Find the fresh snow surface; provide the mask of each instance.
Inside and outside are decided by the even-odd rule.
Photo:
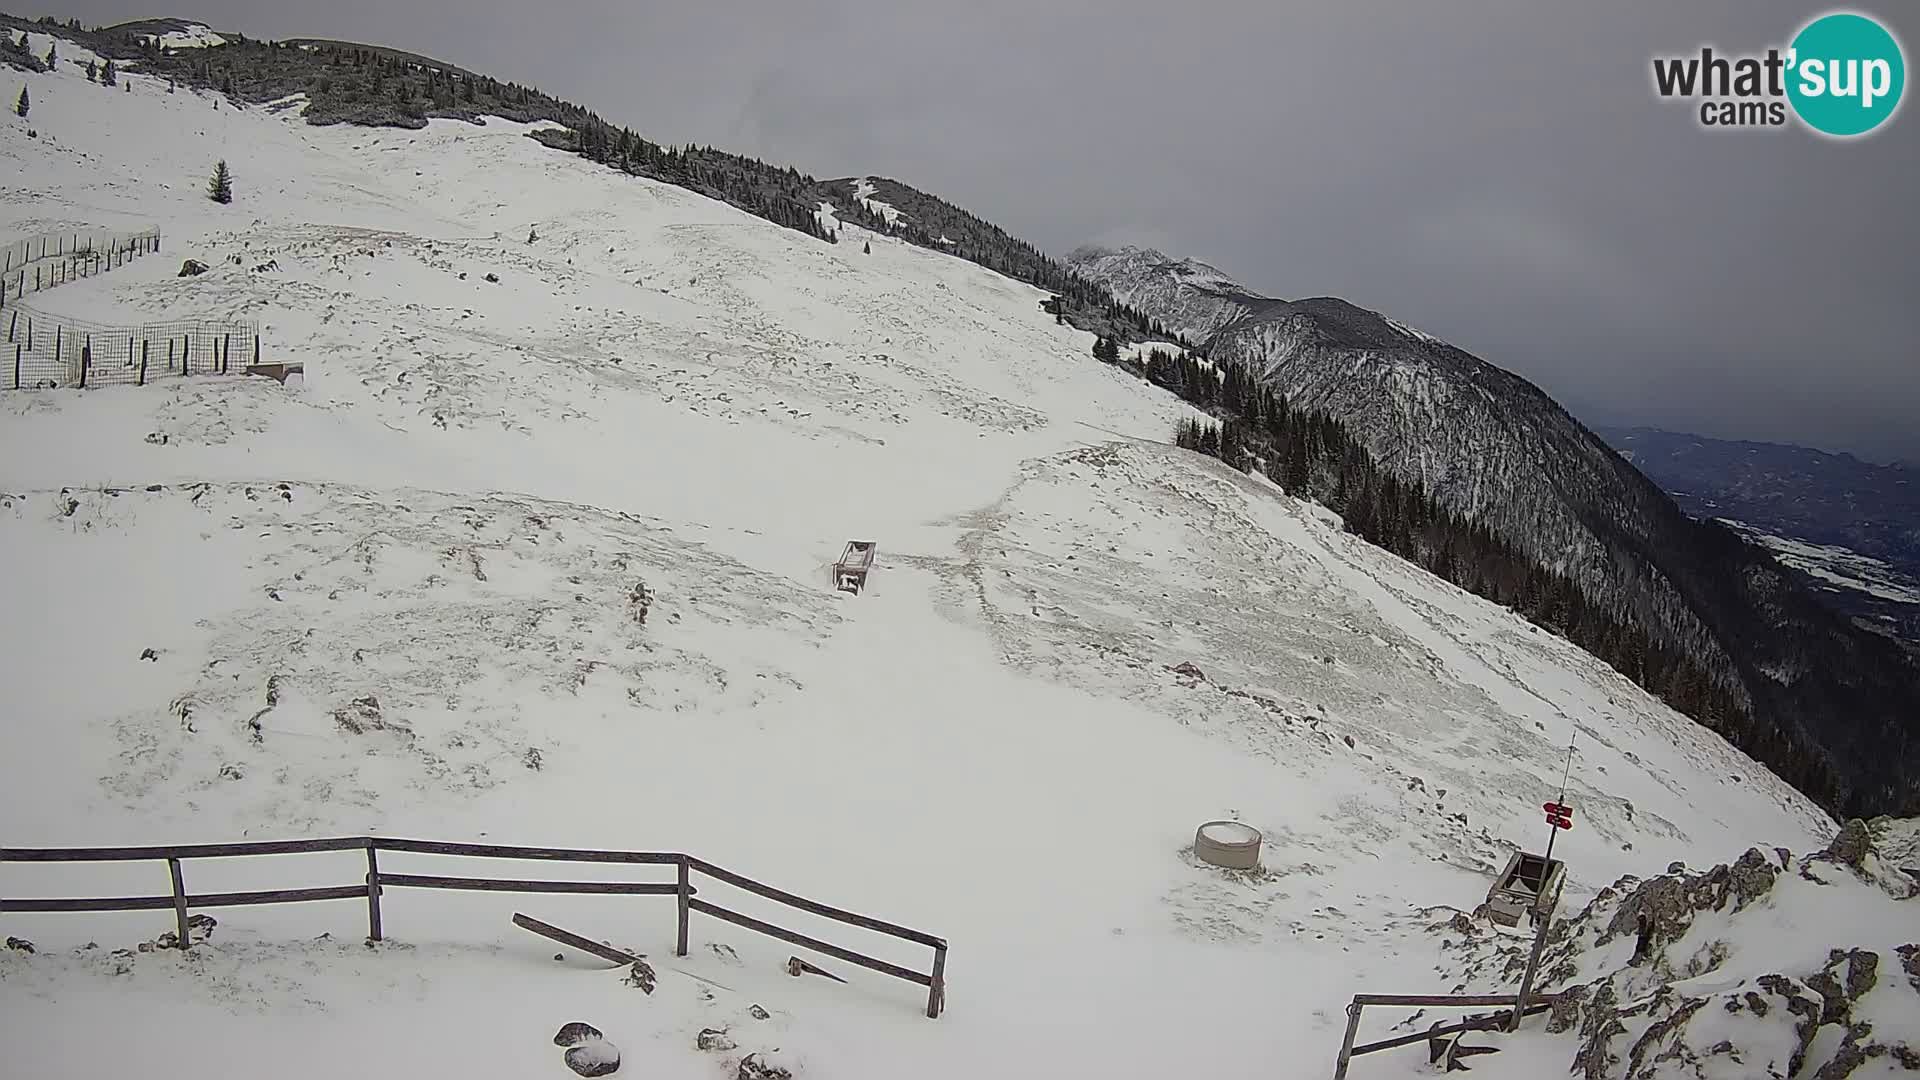
[[[158,35],[157,42],[164,49],[204,48],[225,45],[225,39],[203,24],[191,24],[182,29]]]
[[[1122,358],[1134,364],[1144,365],[1153,351],[1160,351],[1176,359],[1187,351],[1177,343],[1160,340],[1152,340],[1133,343],[1120,343],[1119,350]],[[1203,358],[1195,357],[1202,367],[1210,369],[1212,365]]]
[[[1403,335],[1418,341],[1435,344],[1440,343],[1440,339],[1389,317],[1382,316],[1386,322],[1395,330]]]
[[[1782,562],[1836,588],[1852,590],[1884,600],[1920,604],[1920,585],[1884,561],[1838,545],[1826,545],[1772,534],[1732,519],[1715,519],[1772,551]]]
[[[902,215],[898,209],[885,201],[871,198],[877,188],[870,178],[863,178],[853,182],[853,196],[863,204],[868,211],[881,217],[889,227],[897,225]]]
[[[919,988],[816,955],[849,984],[784,974],[790,945],[696,916],[692,956],[673,958],[674,907],[664,899],[388,891],[383,946],[364,948],[361,903],[218,909],[212,937],[190,953],[123,951],[172,927],[170,912],[5,916],[37,954],[0,950],[0,1033],[10,1075],[50,1079],[142,1070],[200,1077],[565,1076],[552,1031],[574,1019],[599,1026],[637,1075],[730,1077],[748,1052],[807,1077],[1261,1076],[1331,1061],[1352,992],[1444,990],[1437,940],[1383,938],[1415,909],[1478,904],[1513,844],[1539,845],[1571,736],[1579,827],[1559,840],[1576,904],[1618,877],[1759,845],[1824,844],[1830,823],[1772,775],[1575,648],[1344,533],[1331,513],[1165,443],[1186,406],[1090,356],[1091,338],[1039,312],[1043,292],[906,243],[827,245],[683,190],[621,175],[538,145],[520,124],[436,121],[420,131],[305,126],[295,108],[243,110],[130,73],[133,92],[104,91],[69,66],[34,80],[33,126],[0,124],[0,155],[13,180],[0,232],[161,226],[165,253],[33,297],[40,309],[104,323],[233,316],[262,320],[266,358],[305,362],[305,382],[213,377],[86,391],[0,393],[0,548],[8,557],[0,667],[10,721],[0,791],[6,845],[112,845],[378,833],[452,840],[687,851],[785,889],[947,938],[948,1013],[928,1021]],[[0,865],[0,896],[156,895],[168,889],[160,864]],[[365,862],[346,853],[188,863],[190,892],[360,882]],[[929,952],[705,882],[710,900],[925,971]],[[660,984],[649,997],[614,970],[509,925],[516,910],[649,955]],[[1264,834],[1264,871],[1227,875],[1192,856],[1197,823],[1231,816]],[[383,872],[637,878],[646,871],[386,857]],[[833,591],[827,569],[849,537],[878,541],[875,577],[859,597]],[[220,157],[234,169],[236,202],[208,201],[205,177]],[[1415,1050],[1367,1060],[1367,1077],[1424,1070]],[[698,1030],[725,1026],[737,1050],[696,1052]]]

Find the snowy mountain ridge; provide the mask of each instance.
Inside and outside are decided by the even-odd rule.
[[[925,1020],[918,989],[808,953],[847,982],[787,975],[796,947],[701,917],[690,957],[672,957],[672,904],[633,898],[400,892],[387,897],[385,942],[368,948],[357,903],[227,908],[191,951],[151,947],[173,912],[1,914],[0,1033],[12,1071],[52,1079],[140,1067],[209,1078],[422,1074],[483,1078],[561,1075],[554,1030],[588,1021],[622,1050],[624,1075],[750,1077],[748,1058],[805,1077],[1270,1076],[1277,1062],[1330,1061],[1354,991],[1448,987],[1440,940],[1404,930],[1410,911],[1475,905],[1512,849],[1540,843],[1537,804],[1558,792],[1571,739],[1580,827],[1560,840],[1576,904],[1627,874],[1756,845],[1813,849],[1834,831],[1829,817],[1762,766],[1572,645],[1356,539],[1325,509],[1165,442],[1191,408],[1089,356],[1092,337],[1039,311],[1045,291],[849,222],[834,245],[679,187],[618,173],[527,137],[543,125],[434,119],[417,129],[306,125],[297,99],[253,109],[129,69],[109,92],[68,64],[34,80],[32,125],[0,124],[0,157],[21,180],[0,231],[161,227],[165,252],[33,297],[46,315],[115,326],[238,315],[263,323],[266,357],[304,364],[305,378],[198,377],[92,389],[0,391],[0,547],[30,572],[10,576],[0,658],[16,751],[0,757],[0,813],[7,846],[173,843],[341,834],[696,852],[798,894],[938,933],[951,943],[946,1015]],[[144,896],[168,889],[163,866],[131,862],[94,866],[0,863],[0,896]],[[322,886],[365,880],[353,853],[191,862],[193,891]],[[509,924],[520,910],[658,960],[652,993]],[[1193,856],[1196,827],[1233,818],[1261,832],[1263,868],[1224,874]],[[1577,1047],[1530,1030],[1500,1058],[1514,1077],[1561,1072]],[[880,545],[870,589],[836,594],[826,568],[849,537]],[[717,884],[714,901],[831,941],[844,930]],[[231,207],[207,199],[204,173],[223,158],[235,173]],[[382,873],[447,873],[420,855],[381,861]],[[1414,1056],[1374,1058],[1383,1077],[1419,1068]]]
[[[1256,295],[1217,268],[1194,259],[1175,260],[1155,250],[1130,245],[1112,249],[1089,245],[1076,249],[1065,261],[1088,277],[1107,286],[1116,299],[1138,309],[1155,313],[1167,328],[1196,342],[1203,341],[1227,324],[1251,312],[1280,302]]]

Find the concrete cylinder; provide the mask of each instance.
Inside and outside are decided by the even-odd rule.
[[[1253,827],[1242,822],[1221,820],[1204,823],[1197,831],[1194,845],[1196,854],[1206,863],[1228,869],[1254,869],[1260,865],[1261,832]]]

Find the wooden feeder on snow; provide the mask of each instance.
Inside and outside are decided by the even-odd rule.
[[[836,589],[857,595],[864,587],[876,554],[876,543],[869,541],[849,541],[842,555],[833,568],[833,581]]]
[[[1512,854],[1506,867],[1489,892],[1486,903],[1486,912],[1493,921],[1507,927],[1516,927],[1524,914],[1533,924],[1552,915],[1565,874],[1564,862],[1549,857],[1516,851]]]

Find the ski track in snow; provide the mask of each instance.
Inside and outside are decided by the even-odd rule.
[[[130,844],[353,833],[689,851],[787,889],[943,935],[952,943],[946,1018],[925,1021],[916,989],[824,960],[852,985],[784,976],[785,944],[698,919],[693,957],[671,959],[672,906],[642,898],[396,894],[388,903],[389,946],[361,949],[354,904],[222,909],[213,941],[193,954],[114,953],[171,925],[169,913],[8,916],[38,955],[0,954],[0,1035],[20,1076],[75,1076],[146,1059],[199,1076],[335,1076],[345,1067],[492,1078],[561,1067],[550,1032],[571,1019],[596,1023],[639,1069],[728,1077],[739,1054],[778,1045],[804,1076],[1271,1075],[1274,1061],[1331,1058],[1352,991],[1436,989],[1433,940],[1402,932],[1409,910],[1477,904],[1512,844],[1538,845],[1569,735],[1577,739],[1569,903],[1627,872],[1826,840],[1825,819],[1766,771],[1571,646],[1345,535],[1328,512],[1163,444],[1187,407],[1090,357],[1091,338],[1040,313],[1044,292],[847,224],[832,247],[673,187],[621,176],[524,139],[527,124],[435,122],[422,131],[306,127],[293,108],[244,110],[131,73],[109,93],[68,66],[33,82],[35,141],[10,122],[0,138],[12,174],[0,232],[161,226],[165,253],[30,298],[39,311],[113,323],[215,316],[261,319],[269,358],[304,362],[304,382],[199,378],[108,389],[0,394],[0,542],[13,561],[0,670],[16,725],[0,781],[9,845]],[[732,988],[675,976],[653,1001],[506,925],[520,907]],[[155,865],[0,866],[4,895],[157,894]],[[360,881],[351,857],[192,863],[193,891]],[[1224,876],[1191,856],[1194,827],[1233,816],[1264,834],[1263,871]],[[926,953],[713,886],[721,903],[918,968]],[[834,594],[825,570],[849,536],[878,541],[880,565],[866,594]],[[221,156],[234,167],[238,201],[212,205],[201,175]],[[694,1051],[694,1033],[720,1019],[740,1038],[731,1058]],[[764,1039],[738,1014],[748,1002],[773,1010]],[[393,869],[485,874],[418,856]],[[1368,1075],[1405,1075],[1409,1058],[1368,1060]],[[187,256],[214,269],[176,278]]]

